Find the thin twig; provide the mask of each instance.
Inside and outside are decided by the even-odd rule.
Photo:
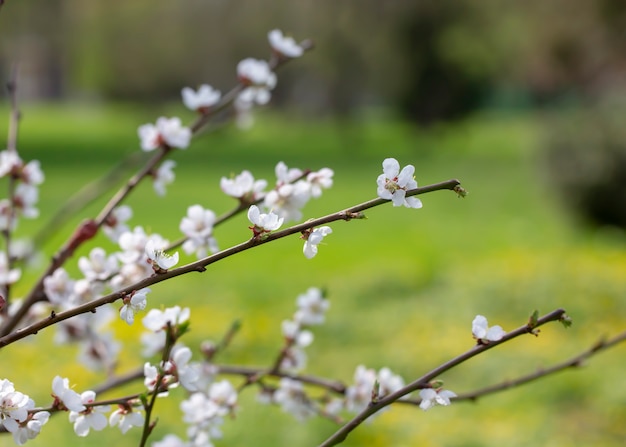
[[[626,340],[626,331],[625,331],[607,340],[602,339],[597,342],[591,347],[585,351],[567,360],[547,368],[542,368],[533,373],[500,383],[467,393],[459,394],[453,399],[457,401],[467,400],[474,401],[487,395],[502,391],[525,384],[555,373],[571,368],[581,367],[587,359]]]

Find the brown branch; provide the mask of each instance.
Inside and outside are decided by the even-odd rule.
[[[500,345],[522,335],[530,333],[536,335],[537,333],[536,328],[549,322],[562,320],[566,317],[564,309],[558,309],[540,318],[535,322],[530,322],[508,333],[499,340],[490,342],[487,344],[478,344],[468,351],[435,368],[421,377],[395,392],[379,399],[375,402],[371,402],[370,405],[323,442],[319,447],[329,447],[339,444],[345,440],[349,434],[371,416],[387,406],[397,401],[407,394],[422,388],[432,380],[454,367],[492,348]]]
[[[481,397],[522,385],[567,369],[581,367],[585,360],[603,351],[626,341],[626,331],[625,331],[608,340],[602,339],[597,342],[591,347],[585,351],[567,360],[547,368],[540,369],[533,373],[511,380],[509,380],[471,392],[457,395],[453,400],[458,401],[469,400],[474,401]]]
[[[340,220],[350,220],[364,217],[362,211],[387,203],[389,200],[377,198],[338,212],[293,226],[284,230],[269,234],[262,238],[254,238],[194,262],[161,274],[153,275],[125,288],[69,310],[58,313],[52,312],[49,317],[13,332],[0,337],[0,349],[28,336],[35,334],[40,330],[80,314],[91,312],[95,312],[98,307],[114,302],[135,291],[172,278],[192,272],[204,272],[207,266],[228,257],[260,245],[321,225]],[[449,180],[444,182],[417,188],[407,191],[407,196],[417,195],[440,190],[453,190],[461,184],[458,180]],[[43,283],[43,278],[39,281]]]

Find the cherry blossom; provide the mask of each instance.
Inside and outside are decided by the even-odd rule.
[[[21,276],[21,270],[17,268],[9,268],[8,258],[4,251],[0,251],[0,285],[5,285],[12,284],[19,280]]]
[[[17,209],[21,211],[21,215],[26,218],[33,219],[39,217],[39,210],[34,206],[38,201],[39,195],[37,186],[20,182],[15,189],[14,194],[14,202]]]
[[[124,407],[120,406],[118,409],[112,412],[109,418],[109,422],[110,426],[119,426],[120,431],[124,434],[134,426],[138,427],[142,427],[144,423],[144,417],[143,413],[134,411],[132,408]]]
[[[474,338],[484,343],[491,341],[497,341],[501,339],[506,333],[499,325],[488,327],[488,322],[486,318],[481,315],[477,315],[474,319],[472,323],[472,331]]]
[[[144,124],[138,128],[138,134],[141,141],[141,148],[145,151],[152,151],[163,145],[182,149],[186,149],[189,145],[192,135],[190,129],[183,126],[180,119],[176,117],[170,118],[161,117],[157,119],[156,125],[150,124]]]
[[[41,169],[39,160],[32,160],[22,167],[21,178],[25,183],[33,185],[38,185],[44,182],[45,178],[43,171]]]
[[[306,395],[302,382],[288,378],[282,378],[279,383],[279,388],[273,393],[273,401],[279,405],[283,411],[294,416],[297,419],[302,421],[314,416],[318,413],[310,400]]]
[[[130,295],[124,298],[124,304],[120,310],[120,316],[122,320],[126,321],[127,324],[132,325],[134,321],[135,315],[138,312],[144,310],[147,304],[147,295],[150,291],[150,288],[145,288],[134,292]]]
[[[270,91],[276,86],[276,76],[271,70],[268,63],[266,61],[248,58],[239,62],[237,69],[238,78],[245,88],[238,95],[237,100],[249,104],[256,103],[262,105],[268,103],[271,97]]]
[[[198,371],[188,363],[190,362],[192,356],[192,352],[187,346],[177,345],[172,350],[170,357],[170,361],[173,366],[173,371],[174,371],[179,383],[187,390],[194,391],[197,389],[195,383],[199,377]]]
[[[105,250],[100,247],[95,247],[89,252],[89,257],[81,256],[78,261],[78,266],[87,280],[93,281],[96,280],[102,281],[108,279],[117,272],[118,268],[117,258],[113,255],[107,256]]]
[[[19,156],[16,151],[12,150],[4,150],[0,152],[0,177],[4,177],[8,175],[12,175],[20,170],[23,164],[22,160]]]
[[[180,308],[178,305],[171,308],[167,308],[163,311],[156,309],[151,309],[148,313],[142,320],[143,325],[148,329],[154,332],[157,332],[167,328],[168,324],[174,326],[183,323],[189,319],[190,312],[189,308]]]
[[[186,254],[190,254],[195,252],[198,258],[205,257],[208,249],[213,253],[219,250],[217,242],[213,236],[213,228],[216,218],[215,213],[211,210],[205,209],[200,205],[192,205],[187,210],[187,215],[181,221],[179,228],[188,239],[183,243],[182,247]]]
[[[383,161],[383,173],[377,179],[377,190],[378,196],[384,199],[392,201],[394,207],[401,206],[412,208],[422,208],[422,203],[417,197],[406,197],[406,191],[417,187],[417,183],[413,176],[415,168],[411,165],[407,165],[400,172],[400,166],[397,160],[393,158],[388,158]]]
[[[248,211],[248,219],[254,226],[249,228],[252,229],[255,237],[267,232],[275,231],[282,225],[284,218],[280,217],[276,214],[272,212],[266,213],[261,213],[259,209],[256,205],[251,205]]]
[[[325,236],[332,233],[332,229],[328,226],[323,226],[314,229],[309,233],[307,238],[304,244],[303,251],[306,258],[311,259],[316,256],[318,250],[318,246],[322,241]]]
[[[213,383],[210,388],[208,394],[209,399],[217,406],[217,416],[225,416],[233,411],[237,403],[237,391],[233,385],[227,380],[221,380],[221,381]]]
[[[107,418],[103,413],[110,411],[110,405],[104,405],[102,406],[95,406],[87,407],[83,412],[71,411],[69,415],[69,421],[74,423],[74,430],[77,435],[81,437],[87,436],[92,428],[97,431],[104,429],[107,425]],[[81,400],[84,405],[95,403],[96,398],[96,392],[89,390],[84,392],[80,396]]]
[[[132,231],[128,231],[121,234],[118,240],[118,243],[123,252],[117,254],[118,258],[122,263],[127,264],[136,263],[144,260],[146,244],[148,240],[148,236],[141,226],[136,226]]]
[[[187,87],[183,88],[181,92],[184,105],[191,110],[205,113],[213,106],[219,103],[221,96],[220,91],[215,89],[211,86],[203,83],[196,92],[191,88]]]
[[[149,239],[146,244],[145,248],[145,252],[148,257],[148,262],[152,264],[153,268],[156,272],[164,272],[176,265],[180,259],[177,251],[172,255],[166,254],[162,249],[158,248],[158,242],[153,239]]]
[[[275,29],[268,32],[268,38],[270,45],[274,51],[285,57],[294,58],[302,56],[304,50],[292,37],[284,36],[281,30]]]
[[[274,86],[276,82],[276,77],[269,65],[266,61],[252,58],[246,58],[238,63],[237,70],[238,79],[246,86]]]
[[[164,196],[166,193],[166,186],[172,183],[175,179],[175,174],[173,169],[176,165],[176,162],[172,160],[165,160],[159,167],[156,171],[153,176],[153,187],[156,193],[160,196]]]
[[[318,325],[323,323],[325,319],[325,315],[330,306],[329,300],[325,299],[322,291],[318,288],[310,287],[305,293],[298,296],[296,301],[297,303],[298,309],[293,318],[302,325]]]
[[[379,370],[377,377],[378,382],[379,386],[378,394],[379,398],[386,396],[395,392],[401,389],[405,385],[404,381],[402,377],[398,375],[393,373],[388,367],[384,367]]]
[[[306,180],[309,184],[311,196],[317,198],[321,196],[323,189],[329,189],[331,186],[332,188],[334,171],[328,168],[323,168],[321,170],[307,174]]]
[[[66,270],[62,268],[59,268],[54,271],[52,275],[48,276],[44,279],[44,291],[50,302],[56,304],[66,304],[71,302],[74,292],[74,281],[70,279],[69,275]]]
[[[29,414],[28,418],[24,422],[20,423],[17,429],[12,433],[14,440],[17,445],[24,445],[28,440],[36,438],[40,433],[42,426],[46,424],[49,418],[50,414],[48,411],[39,411],[33,414]]]
[[[13,433],[17,431],[20,423],[24,422],[28,416],[29,402],[32,402],[29,396],[15,390],[13,383],[6,379],[0,380],[0,422],[6,430]]]
[[[240,174],[233,178],[222,177],[220,181],[220,187],[224,193],[230,196],[242,199],[246,202],[251,203],[257,200],[260,196],[262,192],[267,186],[267,181],[262,179],[260,180],[255,180],[251,173],[245,169]]]
[[[81,412],[86,409],[82,402],[81,396],[69,387],[69,378],[62,378],[57,375],[53,380],[52,384],[53,394],[55,398],[55,402],[57,402],[70,411]]]
[[[426,411],[431,408],[437,404],[444,406],[450,405],[450,398],[456,397],[455,393],[451,391],[439,389],[440,390],[435,390],[431,388],[428,388],[420,390],[419,395],[421,399],[420,408]]]

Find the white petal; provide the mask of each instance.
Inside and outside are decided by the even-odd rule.
[[[382,164],[383,168],[383,172],[386,177],[387,178],[391,179],[397,176],[399,172],[400,168],[399,162],[393,158],[386,158]]]

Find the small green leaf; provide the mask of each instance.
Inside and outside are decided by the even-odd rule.
[[[532,329],[536,327],[538,322],[539,315],[539,311],[537,310],[535,310],[532,314],[529,319],[528,326]]]

